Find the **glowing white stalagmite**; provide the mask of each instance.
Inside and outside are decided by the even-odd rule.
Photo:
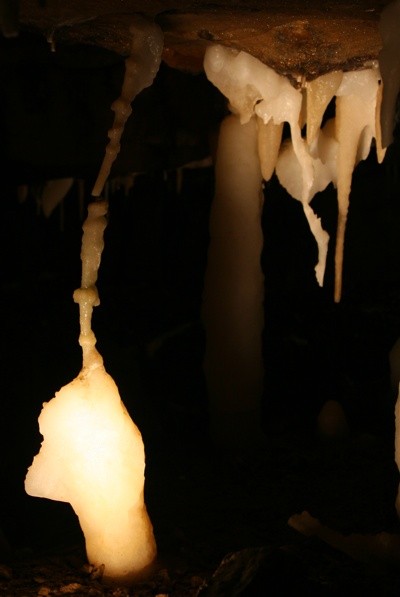
[[[246,419],[251,426],[251,417],[257,415],[262,391],[263,373],[261,336],[263,327],[263,306],[264,286],[260,260],[263,242],[261,229],[262,195],[262,179],[257,152],[257,125],[254,117],[242,125],[237,115],[229,115],[222,124],[219,137],[216,164],[216,189],[210,217],[210,242],[204,292],[203,314],[207,338],[205,369],[209,388],[212,423],[216,425],[229,425],[229,415],[238,416],[237,423],[242,423],[245,435]],[[219,436],[223,433],[220,428],[215,430]],[[241,428],[240,424],[235,427],[236,431]]]
[[[39,427],[44,439],[39,453],[27,473],[25,487],[28,494],[71,503],[77,515],[85,537],[88,561],[95,566],[104,566],[104,578],[120,582],[131,582],[144,574],[156,557],[156,547],[151,524],[144,503],[144,476],[145,460],[143,443],[140,432],[132,421],[121,400],[116,385],[104,368],[102,358],[95,347],[96,339],[91,329],[92,308],[100,303],[95,285],[103,246],[103,233],[105,226],[106,202],[101,201],[89,204],[89,214],[84,226],[82,246],[82,286],[73,296],[79,304],[81,329],[80,342],[83,352],[83,367],[77,378],[62,388],[50,402],[44,404],[39,419]]]
[[[111,108],[115,113],[114,123],[108,134],[110,141],[106,148],[105,156],[92,192],[93,196],[97,197],[101,195],[105,183],[108,177],[113,163],[120,150],[120,142],[125,124],[132,111],[131,104],[135,97],[145,88],[152,84],[160,65],[163,46],[163,35],[161,29],[154,23],[137,16],[129,30],[132,35],[131,53],[125,62],[125,75],[120,97],[112,104]]]

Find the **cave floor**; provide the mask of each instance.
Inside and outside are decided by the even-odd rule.
[[[79,373],[78,316],[71,293],[79,284],[80,223],[76,211],[64,214],[62,231],[57,210],[48,222],[36,216],[34,207],[10,202],[3,218],[3,234],[10,246],[2,251],[2,385],[3,409],[1,421],[1,527],[8,543],[0,551],[0,595],[11,597],[78,595],[149,596],[170,597],[298,594],[315,595],[400,595],[400,564],[361,562],[315,538],[303,536],[288,526],[288,517],[306,510],[328,527],[348,536],[352,534],[400,533],[394,505],[399,476],[393,460],[393,397],[389,390],[387,351],[399,329],[400,293],[395,288],[387,299],[382,299],[387,283],[375,284],[369,302],[342,306],[340,318],[327,301],[303,300],[316,292],[313,283],[309,295],[302,284],[294,312],[285,311],[276,296],[270,294],[266,305],[276,316],[266,324],[266,405],[263,419],[265,442],[250,454],[231,456],[216,450],[209,437],[202,363],[204,341],[199,314],[206,249],[208,208],[204,183],[197,178],[196,184],[202,204],[192,191],[189,202],[181,198],[161,203],[144,201],[122,202],[111,216],[99,284],[101,302],[93,323],[105,364],[118,385],[122,399],[143,434],[147,458],[145,495],[159,550],[158,561],[148,580],[130,588],[108,587],[85,564],[83,539],[70,505],[27,497],[22,489],[25,473],[41,443],[36,421],[42,404]],[[342,401],[351,431],[342,440],[323,442],[316,434],[316,417],[326,398]],[[333,329],[346,340],[321,354],[321,345],[332,345]],[[289,290],[296,284],[298,261],[287,275]],[[266,263],[266,270],[272,279],[275,271]],[[217,570],[221,561],[229,554],[234,554]],[[271,245],[271,229],[266,237]],[[293,243],[300,243],[294,232]]]
[[[376,566],[352,558],[316,538],[302,536],[287,525],[288,516],[306,509],[328,526],[344,533],[374,534],[383,530],[399,533],[392,502],[395,474],[387,445],[372,436],[353,437],[338,445],[325,445],[313,439],[279,433],[267,441],[265,452],[256,456],[251,462],[223,459],[214,454],[196,454],[172,454],[166,448],[162,459],[148,455],[147,502],[158,543],[159,557],[155,568],[147,580],[130,588],[104,586],[97,572],[85,565],[83,544],[73,515],[59,504],[52,508],[45,504],[40,512],[43,529],[25,529],[24,543],[0,562],[0,594],[11,597],[78,595],[143,596],[167,595],[183,597],[193,595],[274,595],[291,594],[322,595],[399,595],[400,571],[386,562]],[[221,560],[230,553],[235,553],[223,569],[216,572]],[[30,513],[38,517],[35,522],[39,527],[39,513]]]

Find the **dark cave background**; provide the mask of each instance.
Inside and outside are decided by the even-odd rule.
[[[223,99],[201,75],[188,75],[163,66],[154,84],[136,99],[112,176],[138,171],[134,186],[127,196],[122,188],[110,194],[110,212],[98,285],[101,305],[94,313],[93,327],[108,371],[115,379],[122,398],[143,435],[147,454],[146,495],[161,555],[177,557],[192,569],[210,572],[227,552],[257,546],[297,545],[305,553],[329,553],[286,528],[289,515],[306,508],[342,533],[399,530],[393,506],[399,477],[393,459],[395,393],[391,390],[388,352],[400,334],[400,192],[398,135],[383,165],[378,165],[373,154],[355,170],[345,251],[344,296],[340,306],[333,303],[333,253],[336,213],[335,190],[331,187],[313,199],[313,206],[332,238],[324,289],[318,288],[313,273],[317,251],[299,203],[287,195],[275,178],[265,185],[263,266],[266,286],[264,346],[265,366],[264,424],[267,450],[245,465],[216,457],[208,436],[206,387],[202,372],[204,341],[200,315],[203,276],[207,258],[208,216],[213,193],[213,168],[183,169],[181,192],[177,192],[178,167],[212,153],[217,127],[227,108]],[[36,419],[43,403],[79,373],[81,363],[78,311],[71,294],[80,284],[81,213],[77,183],[47,220],[38,206],[39,191],[47,179],[70,176],[83,181],[87,204],[113,117],[109,105],[118,96],[123,73],[123,59],[92,47],[61,47],[53,54],[45,41],[26,34],[15,40],[1,40],[0,64],[1,248],[1,478],[0,526],[13,550],[41,550],[82,541],[79,526],[68,505],[30,498],[22,491],[25,473],[41,443]],[[316,436],[316,416],[327,399],[339,400],[347,415],[351,436],[335,445],[322,443]],[[373,582],[365,569],[355,568],[329,552],[331,569],[324,560],[324,573],[332,587],[383,586],[379,574]],[[397,575],[387,581],[387,595],[400,586]],[[17,200],[20,185],[30,187],[26,201]],[[303,567],[308,571],[319,566],[308,561]]]

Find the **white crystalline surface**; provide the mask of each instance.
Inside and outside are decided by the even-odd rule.
[[[25,490],[31,495],[70,503],[77,515],[85,538],[87,555],[90,563],[99,567],[104,565],[104,578],[127,583],[141,576],[154,560],[156,555],[156,547],[151,523],[143,500],[145,459],[143,442],[139,431],[123,405],[116,384],[104,368],[102,358],[95,347],[96,339],[91,327],[92,309],[100,302],[95,284],[101,259],[107,205],[104,200],[89,204],[89,213],[83,227],[84,231],[82,246],[82,287],[75,292],[74,297],[80,308],[81,331],[79,340],[83,350],[83,367],[77,378],[62,388],[50,402],[44,404],[39,419],[40,431],[44,438],[39,452],[28,471],[25,481]]]
[[[27,474],[25,488],[28,494],[71,503],[77,515],[85,537],[87,555],[90,562],[97,566],[105,564],[105,577],[125,580],[141,572],[155,558],[155,545],[151,526],[143,500],[144,478],[144,448],[140,432],[132,421],[121,400],[115,383],[101,365],[82,373],[70,383],[62,388],[50,402],[44,404],[39,420],[40,431],[44,438],[42,446]]]
[[[268,180],[274,169],[281,183],[293,197],[302,202],[305,215],[318,246],[319,258],[315,269],[318,283],[323,284],[329,237],[309,203],[315,194],[331,183],[338,187],[339,212],[336,255],[335,300],[340,300],[344,237],[352,175],[353,170],[359,161],[367,157],[373,138],[377,139],[377,151],[379,159],[383,159],[384,153],[380,145],[380,121],[379,117],[380,77],[378,65],[358,71],[346,73],[336,71],[322,76],[298,89],[291,84],[288,79],[278,74],[249,54],[220,46],[210,46],[206,52],[204,66],[208,78],[227,97],[231,111],[238,115],[243,124],[255,117],[259,120],[259,158],[264,179]],[[325,112],[331,100],[336,97],[336,116],[326,122]],[[282,143],[279,150],[282,128],[284,122],[290,125],[290,138]]]

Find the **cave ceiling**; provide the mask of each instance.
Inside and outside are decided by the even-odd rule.
[[[163,29],[165,37],[164,60],[173,67],[189,70],[201,70],[205,48],[210,43],[218,43],[250,53],[280,73],[296,78],[300,75],[310,79],[335,69],[356,69],[377,58],[381,45],[378,27],[380,12],[388,1],[366,0],[302,0],[270,1],[266,0],[236,1],[222,0],[212,3],[202,1],[192,2],[185,0],[165,1],[157,0],[71,0],[64,2],[58,0],[22,0],[20,8],[20,27],[41,33],[56,43],[78,43],[93,44],[124,55],[129,52],[130,38],[128,28],[134,14],[143,14],[157,21]]]
[[[368,65],[377,58],[382,45],[378,28],[381,11],[388,2],[375,0],[242,1],[192,2],[185,0],[22,0],[18,2],[9,0],[0,5],[0,14],[4,36],[0,41],[0,121],[2,168],[2,177],[25,181],[52,177],[93,175],[101,162],[108,130],[112,122],[111,103],[119,95],[124,69],[124,58],[129,54],[131,41],[129,27],[138,14],[158,22],[164,33],[163,65],[152,87],[144,90],[135,101],[134,118],[130,118],[125,129],[121,152],[113,168],[116,175],[153,168],[172,168],[209,155],[209,141],[226,109],[225,99],[206,79],[202,68],[204,53],[209,44],[217,43],[250,53],[296,84],[336,69],[353,70]]]

